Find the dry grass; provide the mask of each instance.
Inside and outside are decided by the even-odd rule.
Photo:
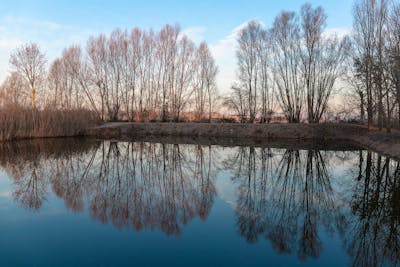
[[[90,111],[82,109],[65,111],[52,109],[38,110],[34,111],[28,108],[18,107],[6,107],[0,109],[0,141],[45,137],[63,137],[84,135],[87,128],[90,127],[95,126],[98,122],[95,115]]]

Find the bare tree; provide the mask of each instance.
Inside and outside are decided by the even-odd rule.
[[[366,105],[365,92],[362,81],[357,78],[357,74],[354,68],[348,68],[348,73],[344,76],[344,80],[348,86],[348,90],[343,95],[346,99],[346,104],[348,104],[354,115],[354,109],[356,109],[359,116],[360,122],[365,123],[365,107]],[[350,66],[353,63],[349,62]]]
[[[60,92],[62,85],[62,77],[64,72],[62,64],[61,59],[57,58],[51,63],[47,79],[49,88],[53,95],[53,100],[51,104],[54,108],[58,108],[58,105],[60,105],[62,101],[62,95]]]
[[[387,74],[385,71],[385,65],[387,62],[385,53],[386,39],[388,23],[388,6],[386,0],[382,0],[376,5],[375,17],[377,21],[376,46],[377,52],[374,67],[374,78],[375,88],[377,92],[378,99],[378,125],[380,130],[384,127],[385,117],[390,119],[390,110],[385,115],[384,97],[389,95],[389,85],[386,81]],[[388,102],[388,109],[390,105]]]
[[[385,50],[386,54],[386,62],[385,66],[387,70],[387,75],[390,86],[389,90],[386,94],[386,102],[388,118],[387,121],[387,130],[390,131],[391,121],[391,115],[397,104],[398,118],[398,125],[400,125],[400,3],[393,3],[389,11],[388,18],[388,25],[386,39],[387,41],[385,42],[386,46]]]
[[[157,39],[157,52],[159,73],[158,76],[158,85],[161,89],[162,101],[161,115],[162,121],[166,121],[168,119],[168,115],[169,105],[168,100],[174,90],[175,83],[174,73],[175,75],[175,61],[177,50],[178,34],[179,36],[180,29],[179,25],[172,26],[167,24],[158,34]]]
[[[319,77],[317,77],[318,72],[317,67],[321,66],[321,57],[323,46],[322,34],[325,27],[327,16],[322,8],[320,7],[313,9],[310,4],[306,4],[301,7],[302,30],[304,45],[302,56],[304,84],[305,84],[307,101],[308,121],[311,122],[318,122],[320,117],[318,108],[325,102],[324,92],[319,91],[322,89],[318,83]],[[324,96],[320,97],[319,93],[320,93]]]
[[[11,55],[10,59],[10,63],[13,69],[27,81],[30,87],[31,93],[31,103],[32,109],[35,109],[36,88],[42,79],[44,78],[46,61],[45,56],[40,50],[39,46],[35,43],[30,43],[21,46],[14,51]]]
[[[242,123],[246,122],[248,109],[246,107],[247,103],[246,102],[246,93],[241,87],[233,85],[231,88],[231,92],[228,96],[224,98],[224,100],[223,104],[228,108],[234,111],[236,116],[239,118],[241,123]]]
[[[310,4],[306,4],[301,7],[302,30],[302,39],[303,43],[302,52],[302,71],[303,83],[306,91],[308,121],[311,123],[318,123],[322,117],[327,108],[328,102],[337,79],[345,73],[343,66],[350,47],[350,40],[346,37],[340,40],[336,37],[324,37],[323,34],[325,27],[327,17],[322,7],[312,8]]]
[[[105,35],[101,35],[96,38],[95,37],[91,37],[88,42],[86,48],[88,56],[88,75],[93,87],[97,89],[96,95],[100,98],[101,119],[104,120],[106,119],[106,110],[109,106],[108,99],[108,82],[107,75],[108,71],[107,56],[107,40]]]
[[[224,103],[231,107],[234,102],[236,107],[241,107],[240,116],[242,121],[247,120],[250,122],[254,122],[259,114],[262,122],[268,121],[274,109],[274,100],[273,87],[271,82],[271,59],[270,55],[271,49],[270,32],[262,27],[258,21],[250,21],[239,33],[237,38],[238,46],[236,52],[238,65],[237,76],[237,80],[232,87],[233,92],[230,96],[234,98]],[[241,117],[246,114],[249,118]]]
[[[294,12],[283,12],[275,18],[272,30],[273,45],[272,46],[274,61],[273,71],[274,75],[274,79],[277,91],[277,97],[282,110],[290,123],[300,122],[301,113],[303,108],[304,98],[305,94],[304,89],[301,84],[301,51],[300,42],[301,38],[298,17]]]
[[[374,61],[377,51],[376,47],[377,25],[377,8],[378,2],[373,0],[361,0],[356,2],[354,8],[353,39],[356,46],[356,50],[357,54],[355,58],[355,63],[359,78],[363,80],[367,98],[367,107],[368,127],[371,128],[373,124],[374,114]]]
[[[216,76],[218,72],[218,69],[207,45],[205,42],[202,42],[197,50],[197,71],[195,79],[194,92],[195,109],[196,119],[199,120],[204,119],[206,112],[207,105],[208,107],[208,121],[211,122],[211,117],[217,93],[216,80]]]
[[[261,38],[257,50],[259,68],[258,79],[259,88],[256,89],[260,91],[261,101],[261,122],[270,122],[273,113],[275,109],[276,103],[275,91],[273,86],[272,69],[272,58],[270,54],[271,52],[271,32],[268,30],[262,30],[260,37]]]
[[[187,38],[187,36],[183,36],[179,42],[177,48],[177,54],[176,60],[174,66],[174,73],[175,81],[170,94],[170,100],[173,117],[175,121],[179,121],[181,112],[187,103],[191,92],[191,88],[192,82],[194,76],[195,68],[195,48],[194,43]]]
[[[63,50],[62,57],[54,61],[51,65],[48,78],[49,82],[49,86],[53,87],[54,94],[54,101],[57,107],[57,102],[60,108],[69,109],[78,108],[82,107],[83,103],[83,96],[80,89],[81,87],[79,81],[79,74],[81,66],[81,52],[80,47],[76,46],[71,46]]]
[[[24,106],[27,101],[26,92],[25,94],[26,83],[19,73],[13,71],[5,80],[0,87],[0,107],[8,105],[17,106]]]
[[[369,129],[376,121],[379,129],[383,129],[384,125],[389,133],[391,129],[393,112],[398,105],[399,99],[397,96],[398,80],[398,70],[399,40],[399,12],[397,3],[390,4],[385,0],[360,0],[355,3],[354,10],[354,34],[353,38],[357,53],[354,60],[357,74],[356,78],[362,81],[367,98],[367,103],[368,123]]]
[[[156,44],[155,33],[151,30],[144,34],[142,42],[143,48],[142,47],[143,55],[143,68],[145,71],[142,76],[143,84],[146,88],[145,95],[146,110],[147,109],[149,115],[149,119],[153,120],[157,118],[157,114],[160,114],[160,101],[161,97],[160,93],[160,89],[157,85],[156,76],[157,78],[157,64],[155,55],[156,51]]]
[[[240,31],[237,39],[238,47],[236,53],[238,64],[238,85],[245,91],[248,113],[250,122],[254,122],[256,117],[257,109],[258,94],[259,80],[258,81],[259,68],[258,53],[260,45],[261,37],[263,30],[261,24],[256,21],[250,21],[245,28]]]

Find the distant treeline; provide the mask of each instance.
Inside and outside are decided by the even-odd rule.
[[[30,106],[34,109],[50,108],[58,110],[89,109],[101,120],[157,121],[210,121],[216,111],[220,112],[224,108],[240,122],[270,122],[274,113],[280,113],[289,122],[308,122],[315,123],[335,117],[358,116],[359,121],[390,130],[391,126],[400,124],[400,3],[383,0],[355,0],[353,12],[353,31],[347,36],[330,35],[326,28],[327,15],[322,7],[313,7],[309,4],[303,5],[299,12],[283,11],[276,17],[271,27],[264,27],[259,21],[251,21],[238,32],[236,53],[237,59],[237,76],[228,93],[217,93],[216,79],[218,70],[208,45],[204,42],[197,45],[180,31],[180,26],[167,25],[157,32],[135,28],[131,31],[117,29],[108,35],[102,34],[89,39],[84,50],[78,46],[70,46],[64,50],[61,57],[54,60],[48,69],[45,55],[35,43],[26,44],[16,49],[10,57],[12,72],[1,87],[1,96],[0,106]],[[336,116],[329,114],[329,102],[337,87],[347,87],[340,92],[345,100],[342,110],[336,110]]]

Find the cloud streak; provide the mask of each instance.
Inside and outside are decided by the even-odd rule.
[[[53,31],[57,31],[65,28],[66,27],[62,25],[54,22],[43,20],[32,19],[23,17],[6,15],[8,16],[3,17],[2,21],[6,24],[11,25],[15,25],[19,27],[22,26],[28,26],[31,28],[39,28],[48,30]]]

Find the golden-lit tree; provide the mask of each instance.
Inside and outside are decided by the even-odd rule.
[[[44,54],[40,50],[39,46],[35,43],[30,43],[21,46],[14,51],[11,55],[10,60],[10,64],[15,71],[24,78],[29,85],[31,93],[31,104],[33,110],[36,106],[36,91],[39,84],[44,80],[45,76],[46,59]]]

